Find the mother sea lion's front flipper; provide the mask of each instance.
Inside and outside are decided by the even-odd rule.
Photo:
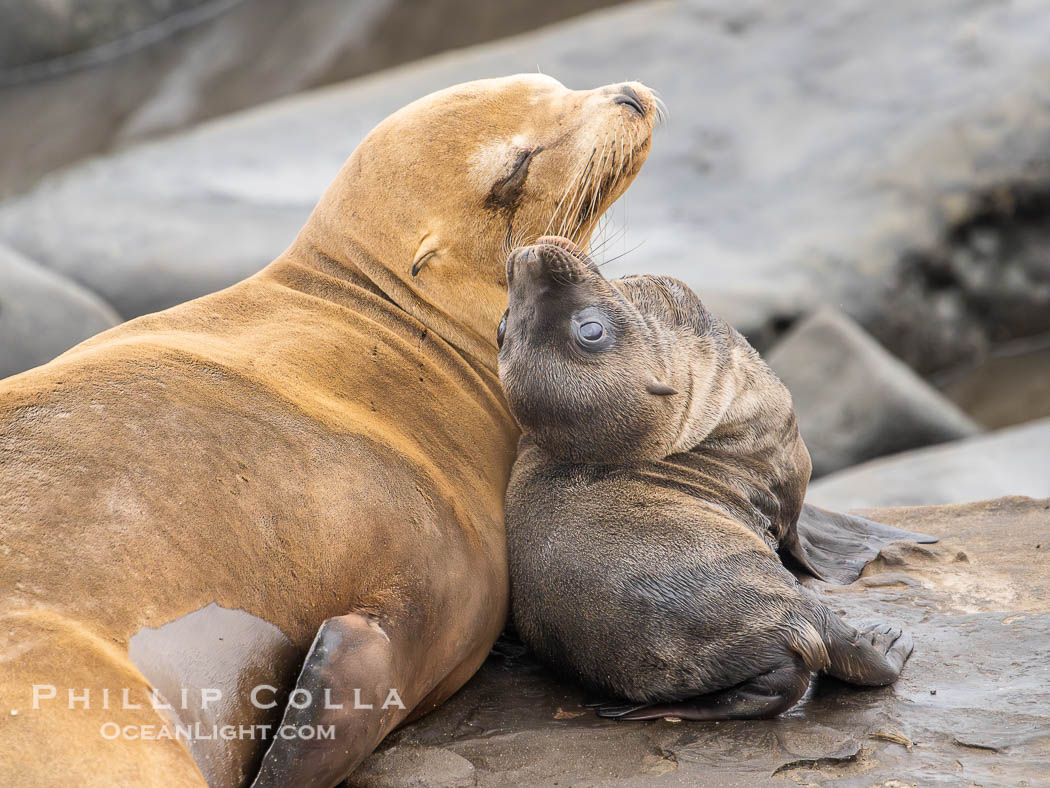
[[[252,788],[283,788],[290,786],[329,788],[344,779],[354,766],[373,749],[388,731],[407,714],[398,694],[398,678],[393,644],[378,621],[365,614],[352,613],[325,621],[311,646],[280,724],[272,739]]]
[[[810,504],[804,504],[795,527],[782,542],[783,546],[799,564],[819,579],[836,584],[848,584],[857,579],[863,569],[879,552],[884,545],[897,541],[912,541],[922,543],[933,543],[939,541],[936,537],[907,531],[852,515],[829,511]]]

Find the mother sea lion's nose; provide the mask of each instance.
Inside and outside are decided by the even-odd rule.
[[[641,117],[645,117],[646,113],[644,102],[633,87],[627,84],[619,86],[619,91],[613,98],[613,103],[624,105]]]

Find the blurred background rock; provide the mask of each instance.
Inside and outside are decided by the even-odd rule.
[[[440,52],[530,29],[594,8],[614,4],[614,0],[498,0],[441,0],[432,3],[409,0],[51,0],[0,0],[0,152],[0,197],[24,188],[44,173],[87,155],[296,92]]]
[[[764,352],[791,389],[815,466],[814,496],[866,506],[970,500],[975,487],[952,467],[990,468],[981,495],[1050,494],[1050,436],[1040,419],[1050,414],[1050,5],[1043,0],[828,0],[660,0],[619,4],[594,0],[450,0],[422,3],[392,0],[0,0],[0,347],[0,374],[26,369],[105,326],[222,288],[260,269],[286,247],[348,154],[378,120],[420,95],[463,80],[541,69],[575,88],[639,78],[663,93],[672,117],[657,133],[650,160],[630,192],[610,213],[601,238],[609,276],[644,270],[681,277]],[[1030,422],[1030,428],[979,434]]]

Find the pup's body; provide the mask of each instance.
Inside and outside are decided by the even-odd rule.
[[[630,701],[602,709],[605,714],[638,718],[668,715],[705,720],[771,716],[786,710],[803,695],[813,671],[824,671],[857,684],[882,685],[895,680],[912,649],[910,636],[883,624],[859,633],[801,587],[780,560],[779,550],[822,577],[853,578],[880,543],[919,536],[809,507],[799,523],[811,462],[798,431],[789,393],[740,334],[708,312],[687,286],[670,278],[642,276],[606,282],[590,261],[570,244],[554,238],[514,254],[508,263],[510,308],[504,322],[501,373],[511,406],[524,430],[506,499],[513,614],[520,635],[541,657],[599,691]]]

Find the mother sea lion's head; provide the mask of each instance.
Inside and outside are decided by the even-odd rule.
[[[554,231],[585,247],[598,219],[629,185],[645,161],[659,110],[651,90],[638,83],[621,83],[583,91],[570,90],[549,76],[530,74],[465,83],[429,95],[401,109],[379,124],[356,149],[318,206],[299,239],[312,253],[331,258],[364,274],[394,302],[463,351],[493,368],[495,364],[494,330],[506,305],[505,257],[509,249]]]

